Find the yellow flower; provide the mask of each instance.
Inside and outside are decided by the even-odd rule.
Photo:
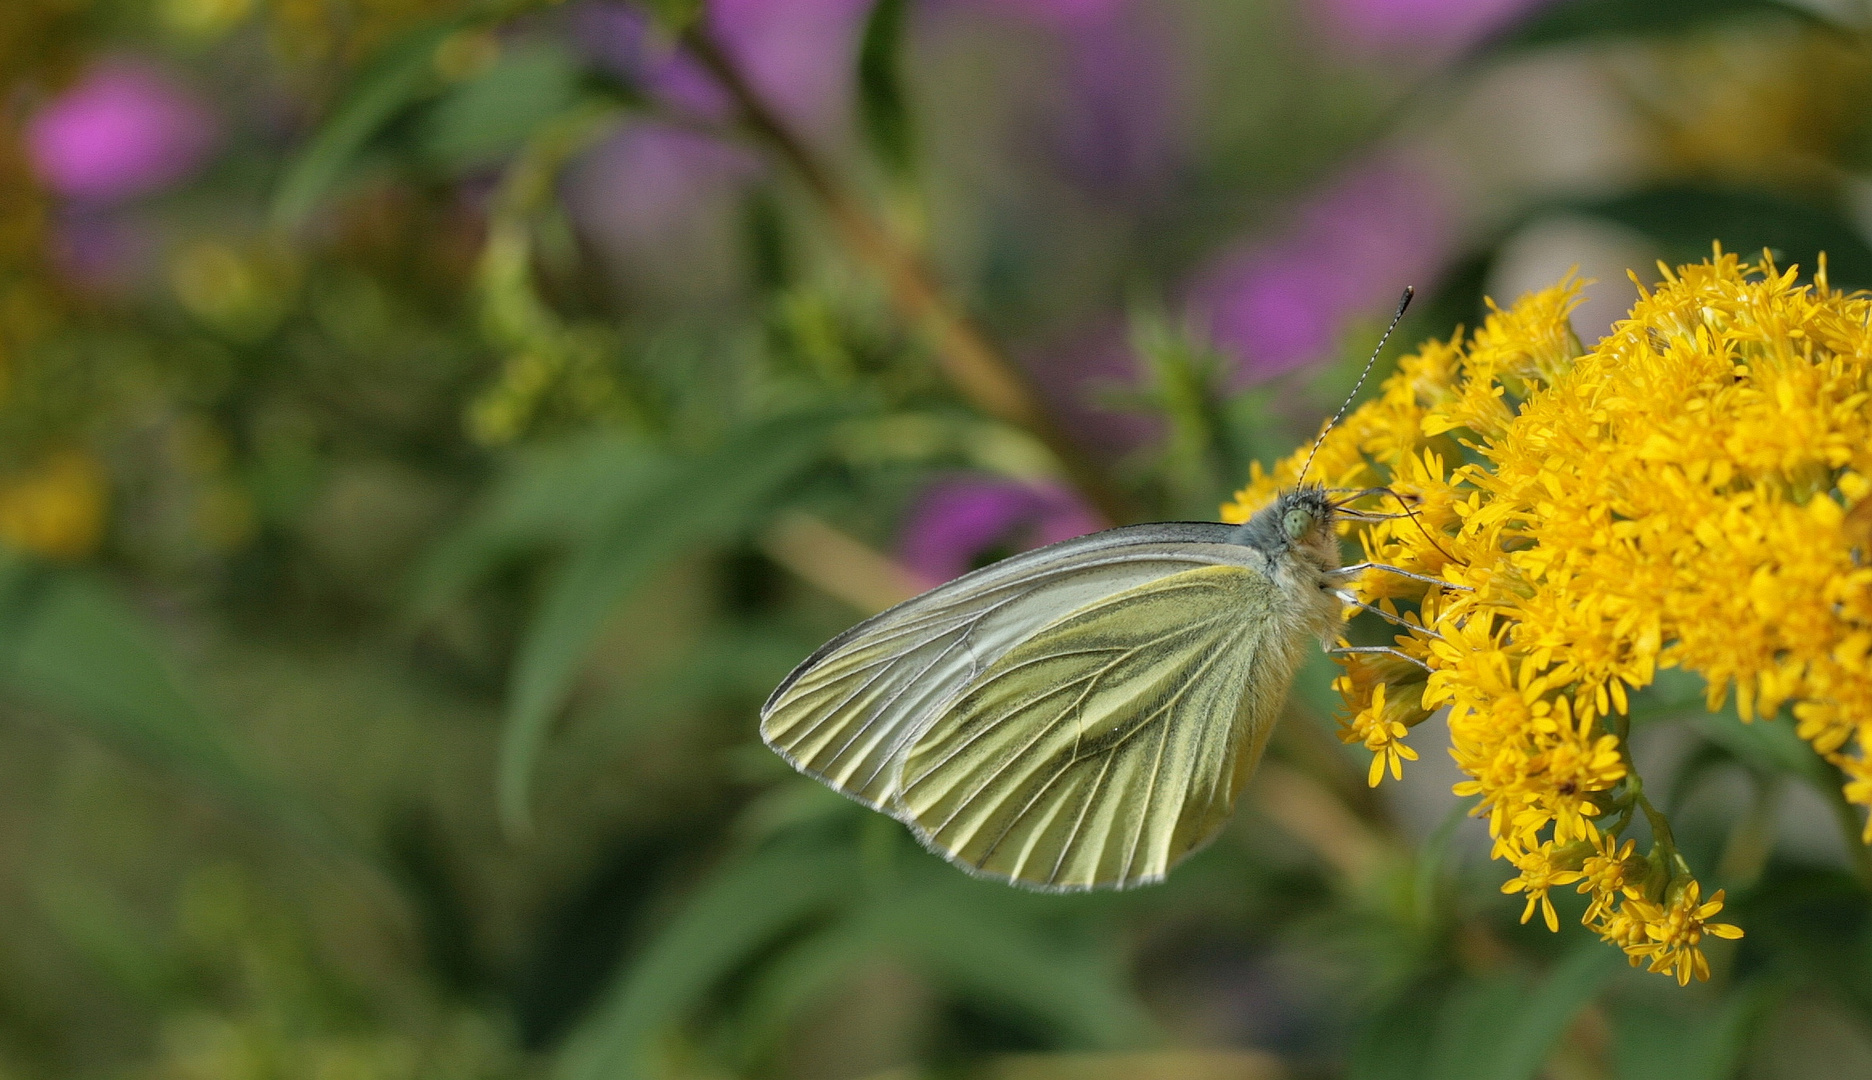
[[[102,469],[92,457],[76,450],[56,454],[31,469],[0,480],[0,543],[51,559],[76,560],[90,555],[102,540],[107,500],[107,485]]]
[[[1374,788],[1378,785],[1388,765],[1394,779],[1402,779],[1402,760],[1417,760],[1418,754],[1402,742],[1409,730],[1403,722],[1388,718],[1385,683],[1376,683],[1370,704],[1342,726],[1339,734],[1342,741],[1348,743],[1361,743],[1374,754],[1368,774],[1368,784]]]
[[[1645,940],[1625,947],[1634,960],[1648,956],[1650,960],[1649,971],[1674,974],[1680,985],[1686,985],[1693,978],[1706,981],[1710,975],[1708,961],[1698,945],[1705,934],[1728,939],[1741,938],[1743,932],[1732,924],[1708,922],[1723,908],[1724,892],[1719,889],[1707,903],[1700,902],[1700,884],[1690,879],[1662,905],[1640,900],[1627,900],[1624,907],[1634,921],[1642,924]]]
[[[1480,328],[1407,356],[1377,394],[1324,436],[1309,482],[1379,491],[1361,505],[1385,513],[1347,525],[1366,559],[1442,580],[1442,586],[1370,569],[1353,585],[1368,602],[1388,604],[1415,627],[1395,648],[1429,670],[1384,670],[1353,660],[1342,683],[1353,714],[1341,736],[1374,750],[1373,777],[1399,766],[1393,708],[1449,709],[1450,750],[1495,839],[1494,853],[1522,871],[1509,886],[1540,907],[1555,874],[1579,873],[1593,899],[1586,920],[1632,956],[1687,979],[1705,970],[1693,943],[1708,905],[1672,906],[1698,894],[1665,829],[1642,861],[1619,836],[1639,808],[1658,822],[1618,738],[1633,693],[1673,666],[1702,676],[1714,710],[1731,694],[1744,721],[1792,709],[1800,736],[1844,773],[1847,799],[1872,808],[1872,559],[1872,296],[1832,291],[1822,266],[1809,285],[1767,261],[1749,266],[1718,249],[1708,262],[1668,269],[1603,340],[1586,349],[1573,335],[1567,316],[1579,299],[1572,279],[1490,313]],[[1240,521],[1298,480],[1306,448],[1264,470],[1257,468],[1223,514]],[[1678,899],[1666,904],[1641,883],[1669,870]],[[1550,862],[1561,850],[1582,854],[1579,865]]]
[[[1538,906],[1550,931],[1558,931],[1559,919],[1549,896],[1549,889],[1579,881],[1583,874],[1576,868],[1568,868],[1564,854],[1557,852],[1554,844],[1550,840],[1536,848],[1513,856],[1513,861],[1522,873],[1502,886],[1502,893],[1525,892],[1526,905],[1520,919],[1523,924],[1527,923]]]
[[[1589,925],[1609,914],[1622,895],[1639,880],[1642,872],[1634,863],[1643,864],[1634,857],[1635,841],[1625,840],[1621,848],[1615,837],[1602,836],[1596,844],[1596,853],[1584,859],[1578,892],[1592,896],[1587,910],[1582,917],[1582,923]]]

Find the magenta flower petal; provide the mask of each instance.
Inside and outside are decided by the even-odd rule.
[[[117,58],[98,63],[81,81],[32,117],[27,133],[27,144],[36,173],[50,191],[72,200],[106,204],[149,194],[182,180],[196,170],[216,141],[217,120],[202,102],[148,64],[133,59]]]
[[[1051,483],[1026,484],[1009,480],[982,478],[959,478],[935,483],[913,505],[904,526],[899,553],[902,563],[934,585],[968,572],[985,556],[999,549],[1026,549],[1082,535],[1100,528],[1097,518],[1072,491]]]
[[[871,0],[710,0],[707,6],[708,23],[722,45],[739,60],[756,89],[786,117],[820,134],[842,121],[849,108],[860,32]]]
[[[1238,358],[1236,385],[1267,379],[1330,354],[1347,319],[1380,315],[1391,307],[1404,284],[1424,285],[1447,257],[1451,241],[1451,216],[1436,185],[1426,174],[1397,166],[1378,166],[1356,171],[1298,208],[1285,228],[1222,257],[1197,279],[1190,301],[1219,347]]]

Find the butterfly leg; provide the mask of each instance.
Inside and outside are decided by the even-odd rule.
[[[1326,650],[1331,655],[1356,654],[1383,654],[1407,661],[1428,672],[1433,670],[1420,659],[1392,647],[1384,646],[1340,646]]]
[[[1441,579],[1417,573],[1381,563],[1366,562],[1340,568],[1339,573],[1356,573],[1368,569],[1374,569],[1394,573],[1410,579],[1461,591],[1474,591],[1473,587],[1451,583]]]
[[[1409,622],[1400,616],[1359,600],[1354,593],[1344,590],[1335,590],[1335,596],[1345,604],[1376,615],[1396,625],[1441,639],[1443,636],[1425,627]]]

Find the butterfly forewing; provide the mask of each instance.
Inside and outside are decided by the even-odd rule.
[[[1256,557],[1252,550],[1227,542],[1233,527],[1208,523],[1172,523],[1115,529],[1025,553],[950,582],[854,627],[803,662],[776,690],[762,709],[762,737],[797,768],[874,807],[902,818],[893,784],[904,753],[945,707],[1007,652],[1049,624],[1086,605],[1192,568],[1245,562]]]
[[[899,814],[932,849],[979,873],[1041,888],[1070,889],[1129,886],[1155,881],[1218,830],[1258,759],[1291,676],[1292,656],[1271,634],[1275,587],[1259,569],[1217,564],[1168,575],[1092,602],[1048,625],[995,660],[905,753],[899,778]]]

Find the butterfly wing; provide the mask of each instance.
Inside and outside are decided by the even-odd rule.
[[[1021,554],[956,579],[855,626],[807,658],[777,688],[762,708],[761,733],[768,744],[797,768],[871,807],[902,817],[893,788],[903,753],[959,693],[1008,651],[1046,625],[1087,604],[1196,567],[1257,561],[1259,553],[1228,541],[1236,527],[1215,523],[1165,523],[1112,529]]]
[[[1247,566],[1217,565],[1187,570],[1137,585],[1081,607],[1000,655],[906,752],[899,776],[900,815],[930,848],[978,874],[1044,889],[1065,890],[1131,886],[1155,881],[1219,830],[1261,754],[1299,658],[1293,642],[1279,640],[1276,587],[1263,572]]]

